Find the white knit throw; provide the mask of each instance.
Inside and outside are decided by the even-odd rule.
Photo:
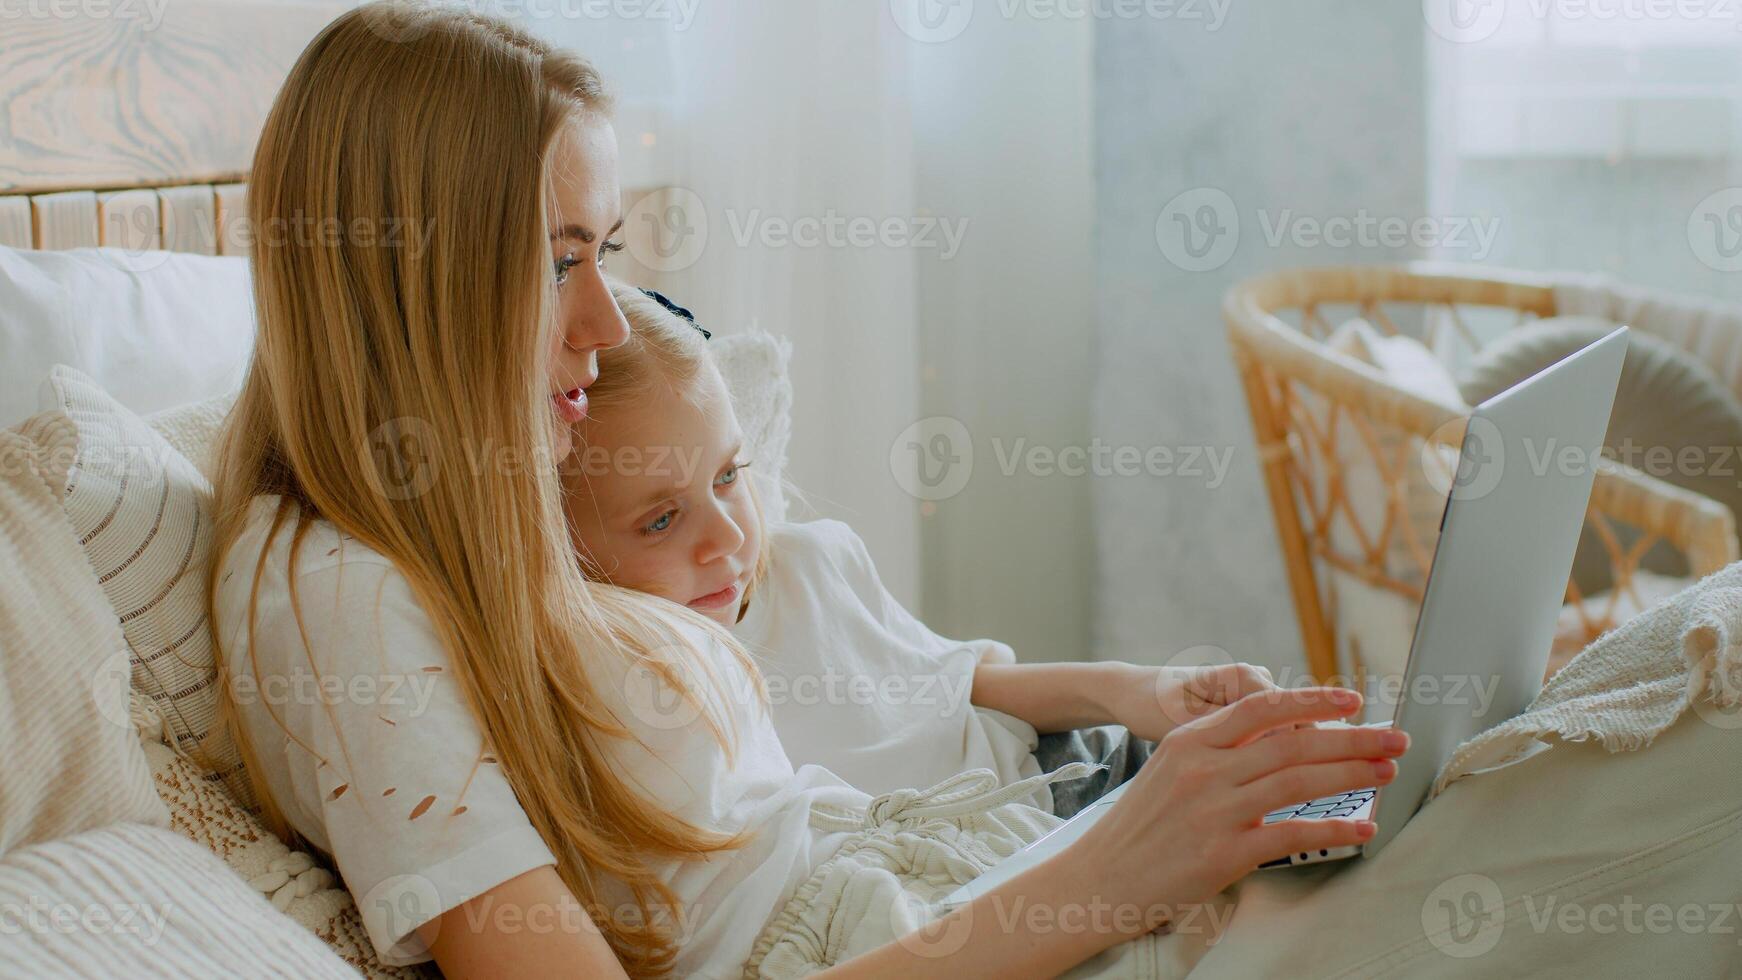
[[[1721,570],[1597,639],[1556,674],[1525,712],[1461,744],[1434,782],[1434,796],[1452,782],[1479,771],[1509,764],[1552,746],[1554,740],[1573,742],[1596,739],[1611,753],[1643,748],[1691,707],[1716,725],[1742,726],[1742,717],[1719,713],[1742,704],[1742,562]]]

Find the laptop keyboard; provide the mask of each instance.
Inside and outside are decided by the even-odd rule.
[[[1351,816],[1376,796],[1376,789],[1370,788],[1331,795],[1277,809],[1264,817],[1264,825],[1290,819],[1341,818]]]

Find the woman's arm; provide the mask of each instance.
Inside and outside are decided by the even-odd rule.
[[[1170,732],[1109,812],[1066,850],[915,932],[819,974],[831,978],[896,976],[956,980],[963,976],[1051,977],[1115,944],[1140,936],[1205,902],[1258,865],[1290,853],[1359,844],[1374,836],[1373,822],[1338,819],[1262,822],[1265,813],[1291,802],[1391,782],[1408,740],[1404,733],[1373,729],[1308,727],[1314,722],[1348,717],[1358,711],[1362,700],[1354,692],[1320,688],[1254,693]]]
[[[446,979],[455,980],[559,976],[627,978],[614,952],[551,864],[516,876],[419,927],[417,931],[429,947]]]

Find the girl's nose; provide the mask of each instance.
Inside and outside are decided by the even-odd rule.
[[[707,525],[698,546],[697,562],[704,564],[735,554],[745,541],[745,535],[723,506],[716,503],[707,519]]]

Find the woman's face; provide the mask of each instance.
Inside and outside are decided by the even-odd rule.
[[[597,378],[597,351],[621,345],[628,336],[628,325],[613,299],[602,273],[603,256],[622,247],[615,237],[622,225],[616,139],[608,120],[588,112],[563,129],[552,151],[552,192],[547,207],[553,275],[557,282],[556,327],[549,364],[554,423],[553,446],[559,463],[573,447],[572,427],[586,416],[585,388]]]

